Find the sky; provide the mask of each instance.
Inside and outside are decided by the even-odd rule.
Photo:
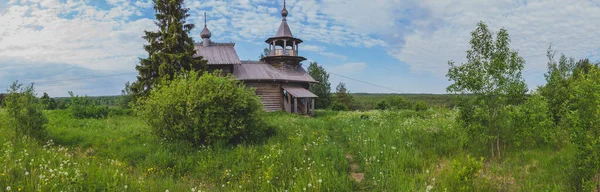
[[[446,93],[445,89],[450,83],[445,75],[450,60],[460,63],[465,62],[465,52],[469,47],[470,33],[479,21],[484,21],[494,33],[502,28],[507,29],[512,41],[511,48],[517,51],[526,61],[523,73],[526,82],[531,90],[545,83],[544,76],[547,61],[546,51],[550,44],[560,53],[576,59],[586,58],[600,62],[600,0],[479,0],[475,1],[419,0],[287,0],[288,22],[294,36],[304,41],[299,47],[299,54],[307,58],[303,63],[304,68],[312,61],[317,62],[331,73],[330,78],[333,90],[339,82],[344,82],[352,93]],[[137,74],[135,68],[141,58],[148,57],[142,46],[146,43],[142,38],[144,30],[156,30],[152,0],[0,0],[0,92],[4,92],[14,80],[24,83],[34,83],[37,93],[46,92],[51,96],[68,96],[68,90],[80,95],[119,95],[126,82],[135,80]],[[191,33],[195,41],[200,41],[205,11],[208,15],[208,27],[212,33],[212,40],[218,42],[234,42],[239,57],[244,60],[256,60],[267,45],[264,41],[275,34],[281,22],[280,11],[284,0],[187,0],[185,6],[190,9],[188,22],[198,25]]]

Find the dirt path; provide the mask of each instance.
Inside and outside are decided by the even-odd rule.
[[[354,160],[353,156],[350,154],[345,154],[345,156],[348,161],[349,166],[350,170],[350,175],[353,180],[359,183],[361,183],[364,179],[364,173],[362,173],[358,172],[359,168],[359,166]]]
[[[343,148],[345,152],[344,155],[347,161],[348,170],[350,180],[354,181],[352,186],[353,190],[351,191],[369,191],[366,185],[366,179],[365,174],[361,172],[360,166],[355,157],[357,155],[351,150],[347,139],[342,133],[342,129],[334,124],[330,124],[328,133],[331,139],[337,143],[339,143]]]

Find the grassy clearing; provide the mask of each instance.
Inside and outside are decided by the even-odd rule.
[[[177,143],[152,136],[147,126],[134,116],[119,116],[102,119],[74,119],[65,111],[46,111],[50,121],[48,127],[50,143],[14,142],[12,134],[0,123],[0,175],[0,190],[10,186],[11,190],[38,191],[66,190],[71,191],[99,190],[124,191],[189,191],[193,189],[208,191],[304,191],[433,191],[453,190],[456,183],[456,177],[468,154],[465,132],[454,123],[455,111],[437,109],[422,112],[406,111],[393,112],[389,111],[341,112],[319,111],[317,119],[278,113],[270,113],[267,118],[268,124],[276,130],[276,134],[261,143],[248,145],[195,148],[185,143]],[[503,160],[486,160],[484,166],[476,174],[474,188],[480,191],[568,191],[568,166],[573,155],[569,146],[561,150],[547,149],[538,149],[506,153]],[[350,178],[350,167],[345,155],[351,155],[358,166],[356,172],[364,173],[364,180],[358,184]]]

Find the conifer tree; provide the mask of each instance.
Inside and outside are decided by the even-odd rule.
[[[340,82],[337,86],[332,109],[337,110],[348,110],[352,109],[354,105],[353,103],[354,101],[352,96],[349,91],[346,87],[345,83]]]
[[[190,31],[195,27],[194,24],[186,23],[186,19],[189,15],[188,13],[189,9],[183,7],[184,0],[153,0],[156,19],[155,23],[158,27],[158,31],[146,31],[143,37],[149,44],[144,45],[144,48],[149,54],[147,58],[140,58],[140,65],[135,66],[139,73],[137,81],[133,83],[131,89],[136,96],[144,96],[158,84],[160,78],[172,79],[181,72],[193,70],[200,71],[205,70],[206,65],[206,61],[199,57],[193,57],[196,53],[193,40],[189,35]]]

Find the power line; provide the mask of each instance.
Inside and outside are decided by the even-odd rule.
[[[56,80],[36,81],[31,82],[29,83],[40,84],[49,84],[57,82],[63,82],[70,81],[83,80],[96,79],[101,78],[118,76],[125,75],[133,74],[137,74],[139,72],[129,72],[127,73],[122,73],[106,75],[101,76],[85,77],[69,79]],[[0,88],[0,90],[4,90],[8,88]]]
[[[384,86],[383,86],[369,82],[357,79],[342,75],[330,72],[328,73],[335,75],[348,79],[363,83],[378,87],[393,91],[399,93],[401,93],[401,91],[399,90]]]
[[[44,81],[32,82],[35,83],[47,83],[60,82],[67,81],[82,80],[95,79],[99,78],[110,77],[124,75],[133,74],[137,74],[137,72],[129,72],[127,73],[123,73],[115,74],[100,76],[89,77],[77,78],[72,79],[58,80],[54,80]]]

